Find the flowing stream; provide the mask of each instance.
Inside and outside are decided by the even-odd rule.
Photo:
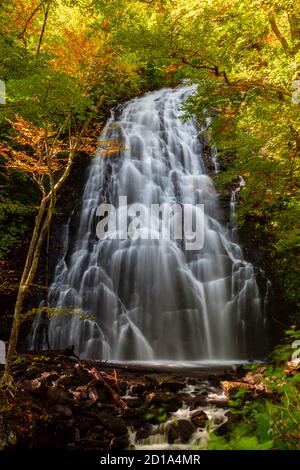
[[[54,315],[47,326],[50,348],[61,349],[74,344],[76,352],[83,358],[129,361],[213,362],[230,361],[236,362],[263,358],[265,353],[266,317],[263,298],[260,294],[252,264],[244,260],[240,246],[233,240],[229,229],[220,223],[218,196],[210,177],[206,174],[197,124],[191,120],[183,123],[181,105],[194,90],[194,86],[172,89],[163,89],[132,100],[114,111],[101,135],[99,148],[88,169],[81,204],[73,218],[72,229],[67,225],[64,231],[64,249],[55,271],[54,279],[48,293],[48,305],[66,314]],[[138,238],[125,240],[99,239],[96,234],[97,206],[103,202],[114,204],[119,215],[123,209],[119,204],[119,196],[127,196],[128,207],[140,202],[148,214],[150,204],[178,203],[192,207],[197,204],[204,204],[204,245],[202,249],[186,251],[183,244],[176,239],[164,240],[157,237],[148,226],[141,228],[150,234],[149,239]],[[46,348],[45,335],[40,335],[42,318],[38,317],[34,322],[30,337],[30,348]],[[122,148],[111,155],[101,148],[101,142],[107,140],[122,143]]]

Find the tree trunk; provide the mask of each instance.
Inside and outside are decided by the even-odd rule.
[[[18,291],[14,312],[13,321],[9,343],[4,373],[2,378],[2,382],[7,384],[12,381],[11,372],[11,368],[16,354],[18,337],[21,324],[21,316],[23,309],[25,298],[35,276],[37,269],[43,244],[49,228],[53,214],[54,200],[54,196],[52,196],[48,208],[44,202],[45,197],[41,202],[38,214],[35,220],[35,224],[22,276]]]
[[[72,166],[79,140],[83,135],[102,103],[102,99],[100,99],[93,112],[85,122],[74,143],[70,136],[70,147],[67,165],[59,179],[54,185],[50,184],[51,188],[47,195],[43,191],[43,197],[40,203],[39,210],[35,220],[35,223],[31,240],[28,250],[25,264],[18,291],[15,307],[11,332],[8,349],[4,373],[2,379],[2,383],[7,384],[13,382],[11,371],[13,361],[16,354],[18,338],[21,322],[21,316],[26,295],[32,283],[36,273],[42,248],[50,226],[56,201],[57,194],[69,175]],[[48,1],[48,6],[50,5],[50,1]]]

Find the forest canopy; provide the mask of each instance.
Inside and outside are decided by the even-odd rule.
[[[36,414],[43,424],[35,428],[39,437],[45,427],[60,440],[55,420],[63,413],[74,431],[78,432],[67,406],[61,414],[61,395],[57,395],[59,404],[54,414],[54,429],[48,413],[43,416],[31,397],[27,407],[26,384],[34,382],[40,386],[38,379],[30,381],[38,361],[43,369],[50,357],[33,357],[31,365],[18,351],[21,327],[32,315],[40,314],[48,348],[46,325],[51,315],[62,314],[62,309],[51,309],[47,301],[37,309],[38,300],[45,299],[49,284],[49,250],[51,235],[61,223],[66,211],[72,212],[77,202],[71,180],[77,179],[77,193],[82,185],[81,176],[100,145],[102,157],[118,159],[120,152],[118,141],[99,141],[99,135],[113,107],[153,90],[193,83],[195,91],[182,106],[182,120],[195,119],[205,159],[214,150],[220,171],[215,173],[207,166],[221,200],[222,195],[229,209],[229,196],[239,183],[237,218],[241,246],[248,260],[254,264],[257,281],[273,286],[272,318],[280,334],[288,327],[285,343],[275,349],[269,366],[254,365],[244,378],[235,383],[221,382],[239,390],[228,403],[231,419],[209,443],[210,449],[299,449],[299,352],[290,362],[291,348],[299,346],[300,302],[300,182],[300,2],[293,0],[0,0],[0,297],[3,304],[0,319],[1,340],[10,338],[0,390],[1,411],[34,424]],[[90,419],[90,403],[93,399],[98,411],[102,396],[93,387],[91,395],[86,395],[89,384],[105,384],[104,375],[92,367],[93,380],[87,385],[78,387]],[[130,411],[121,395],[116,369],[105,389],[113,401],[113,409],[104,401],[107,410]],[[167,420],[166,408],[153,408],[152,400],[134,411],[146,413],[147,426],[154,421],[159,425]],[[18,390],[25,399],[22,409],[16,400],[14,381],[21,371],[26,379]],[[250,295],[244,290],[245,316],[237,303],[237,313],[242,329],[246,329],[245,318],[251,311],[247,303]],[[58,355],[59,372],[42,374],[46,381],[61,374],[61,351],[49,351]],[[72,344],[63,353],[79,360]],[[51,385],[52,392],[59,391],[58,382],[69,378],[64,375]],[[146,387],[141,400],[160,391],[161,382],[153,394]],[[224,310],[222,318],[230,322],[230,309]],[[63,314],[83,315],[72,307]],[[96,428],[100,429],[102,442],[106,431],[98,422]],[[233,287],[228,289],[231,304],[235,295]],[[129,275],[124,288],[131,290]],[[14,440],[15,432],[10,432],[7,441]],[[109,415],[106,426],[112,418],[113,428],[116,417]],[[206,412],[194,416],[201,421]],[[121,299],[117,306],[124,315]],[[73,171],[79,159],[81,169]],[[45,402],[45,388],[39,387]],[[86,363],[81,376],[87,376]],[[10,429],[3,425],[3,435]],[[240,329],[233,333],[238,340]],[[174,431],[178,432],[177,417]]]
[[[43,134],[45,140],[76,138],[91,115],[96,114],[98,124],[103,124],[111,107],[146,91],[164,86],[177,86],[185,79],[198,85],[198,92],[186,104],[184,112],[202,123],[210,114],[215,115],[207,132],[212,144],[218,148],[218,157],[223,171],[215,177],[218,186],[228,188],[241,174],[247,182],[241,194],[238,219],[241,226],[248,220],[268,238],[268,254],[274,261],[274,269],[287,299],[299,304],[299,260],[295,259],[300,247],[299,208],[299,177],[300,121],[299,114],[300,4],[292,0],[149,0],[142,1],[102,0],[7,0],[0,3],[0,79],[6,84],[6,104],[0,106],[1,159],[5,167],[0,180],[0,218],[3,228],[0,241],[0,254],[5,259],[11,255],[31,226],[32,215],[36,212],[40,189],[23,167],[16,168],[10,163],[17,151],[25,154],[30,142],[20,142],[20,134],[27,128]],[[62,144],[56,163],[58,176],[65,156]]]

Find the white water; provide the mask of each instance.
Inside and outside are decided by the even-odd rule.
[[[208,444],[211,432],[227,422],[226,410],[224,408],[213,406],[202,406],[199,410],[205,411],[208,418],[208,422],[206,426],[202,428],[196,428],[194,433],[191,436],[188,442],[182,443],[180,439],[178,439],[172,444],[168,443],[167,430],[169,425],[175,422],[176,423],[181,420],[191,421],[192,412],[197,411],[198,409],[191,410],[187,407],[180,408],[176,412],[172,413],[170,418],[164,424],[152,426],[151,434],[147,437],[143,439],[137,439],[135,430],[129,430],[130,442],[129,449],[140,450],[189,450],[195,446],[199,449],[206,449]]]
[[[216,174],[220,172],[220,165],[218,159],[218,154],[217,149],[216,147],[212,147],[211,152],[211,158],[214,166],[214,170]]]
[[[231,192],[230,203],[230,219],[231,237],[233,241],[236,241],[237,237],[237,232],[236,213],[238,201],[238,195],[242,189],[245,185],[245,181],[243,177],[239,176],[238,180],[235,186],[232,190]]]
[[[188,379],[182,392],[189,397],[197,397],[205,392],[205,404],[199,407],[190,407],[187,403],[183,403],[181,407],[170,415],[165,423],[155,424],[151,424],[146,435],[142,435],[134,429],[129,429],[130,441],[129,449],[140,450],[188,450],[195,446],[199,449],[206,449],[209,441],[211,432],[224,424],[228,421],[226,408],[228,400],[228,396],[224,393],[220,387],[216,388],[207,381],[198,381],[191,385]],[[169,433],[172,428],[178,431],[181,421],[193,423],[195,430],[191,429],[189,438],[184,439],[179,430],[174,440],[169,438]],[[199,411],[204,412],[208,420],[200,427],[193,421],[193,415]]]
[[[181,105],[194,87],[160,90],[130,101],[109,120],[100,139],[117,139],[123,143],[125,149],[114,156],[105,156],[100,149],[89,165],[81,206],[70,230],[66,226],[63,255],[57,265],[53,282],[49,290],[48,301],[50,306],[66,309],[77,309],[86,315],[85,320],[76,315],[59,315],[52,318],[49,324],[49,339],[51,348],[60,349],[73,344],[82,358],[143,361],[233,361],[262,358],[265,352],[264,345],[265,326],[263,304],[255,278],[253,266],[244,260],[239,244],[231,242],[230,233],[219,222],[218,198],[211,179],[205,173],[197,127],[194,121],[183,123],[181,119]],[[205,239],[203,250],[184,252],[178,241],[146,240],[98,240],[95,233],[97,205],[104,201],[117,204],[119,196],[128,196],[128,205],[138,202],[143,203],[147,211],[150,203],[178,202],[186,204],[205,204]],[[31,348],[46,347],[45,339],[40,334],[41,318],[34,321],[30,339]],[[74,225],[77,220],[77,227],[74,234]]]

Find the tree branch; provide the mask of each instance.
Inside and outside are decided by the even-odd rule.
[[[300,19],[295,15],[288,15],[288,19],[290,27],[291,36],[293,41],[293,53],[295,56],[300,49]]]
[[[292,54],[291,55],[291,51],[286,39],[281,33],[279,29],[274,16],[270,15],[269,16],[269,20],[271,27],[272,30],[276,37],[280,42],[288,58],[289,57],[290,58]]]
[[[201,64],[194,64],[188,61],[186,58],[182,57],[180,59],[184,64],[189,66],[193,68],[199,69],[203,69],[211,71],[216,75],[214,76],[218,77],[223,76],[224,80],[227,85],[228,85],[232,84],[230,82],[227,74],[226,71],[221,71],[219,70],[219,66],[212,66]]]
[[[39,55],[42,44],[43,38],[45,31],[48,17],[51,1],[52,0],[48,0],[46,8],[45,7],[43,3],[44,13],[44,19],[42,28],[36,53],[35,62],[36,64]]]
[[[42,0],[33,11],[29,17],[26,21],[22,32],[21,35],[22,38],[25,34],[28,26],[35,15],[43,5],[44,4],[44,0]]]

